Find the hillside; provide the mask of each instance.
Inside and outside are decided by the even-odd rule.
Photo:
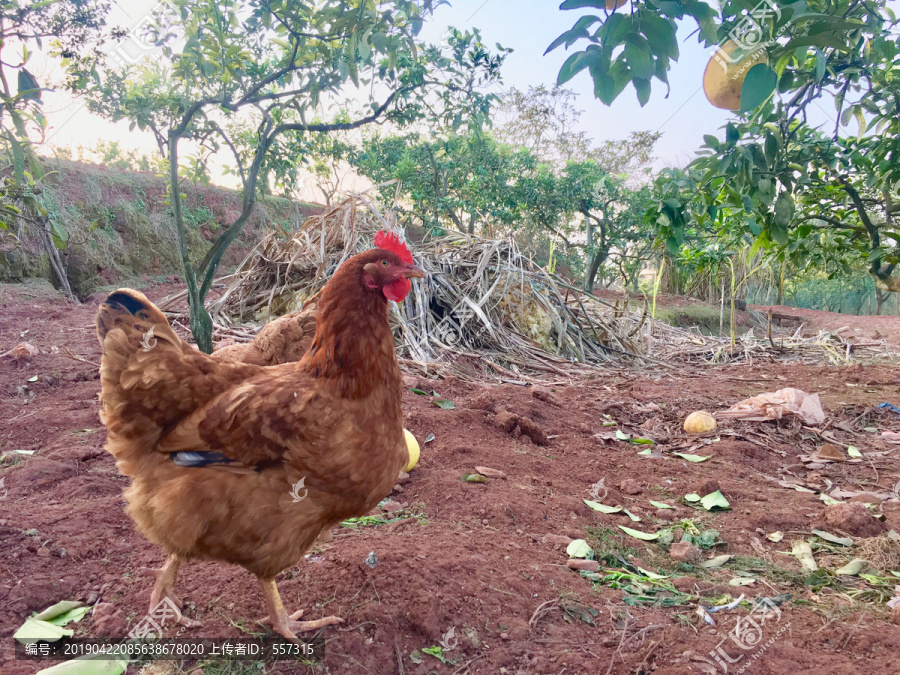
[[[37,196],[50,218],[68,234],[67,246],[60,253],[74,291],[82,299],[101,288],[120,284],[126,280],[149,275],[162,276],[181,273],[173,222],[167,196],[167,180],[151,172],[131,172],[68,160],[47,160],[48,179]],[[197,263],[206,251],[205,241],[213,241],[241,212],[241,194],[234,190],[185,182],[183,203],[190,248]],[[239,262],[265,231],[273,227],[295,228],[308,214],[318,211],[317,206],[277,197],[261,197],[244,230],[225,255],[221,269],[225,270]],[[0,281],[15,282],[34,277],[47,279],[55,284],[46,253],[34,229],[21,219],[15,232],[18,244],[13,237],[0,238]]]

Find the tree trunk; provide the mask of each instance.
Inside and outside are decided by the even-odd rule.
[[[876,289],[876,315],[881,315],[882,311],[882,307],[884,303],[889,297],[888,293],[877,288]]]
[[[70,285],[64,265],[54,242],[50,224],[49,218],[45,217],[40,219],[40,224],[38,228],[41,241],[48,255],[50,265],[53,272],[60,284],[62,290],[66,295],[70,299],[79,304],[79,302]]]
[[[177,149],[179,138],[176,134],[171,134],[169,138],[169,162],[172,206],[185,281],[187,287],[190,312],[190,326],[192,334],[199,349],[208,354],[213,351],[212,340],[212,321],[204,305],[195,274],[191,264],[186,241],[178,173],[178,158]]]
[[[587,293],[593,293],[594,281],[600,266],[604,263],[608,256],[608,251],[604,248],[602,248],[593,255],[590,267],[587,272],[585,282],[585,289]]]
[[[466,234],[466,228],[459,219],[459,218],[453,210],[449,208],[445,210],[460,232]]]
[[[592,294],[593,278],[590,270],[594,268],[594,260],[596,256],[593,250],[594,244],[594,233],[593,224],[587,212],[582,211],[586,221],[587,244],[586,251],[586,270],[584,282],[584,290]]]

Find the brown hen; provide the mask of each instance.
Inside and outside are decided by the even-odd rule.
[[[322,533],[346,519],[364,515],[391,491],[398,473],[408,460],[401,409],[401,377],[388,320],[388,300],[401,301],[410,290],[410,278],[424,276],[404,244],[391,235],[377,234],[376,247],[344,262],[321,292],[315,336],[309,350],[299,362],[267,367],[223,361],[203,354],[177,337],[157,308],[141,292],[125,289],[112,293],[99,310],[97,322],[101,348],[102,419],[108,430],[107,449],[115,456],[120,472],[133,480],[126,492],[127,511],[143,534],[170,554],[151,595],[151,609],[165,597],[171,597],[180,562],[195,557],[239,564],[258,577],[274,630],[284,636],[342,621],[335,616],[304,623],[286,613],[274,582],[277,574],[296,563]]]
[[[316,317],[318,310],[317,298],[312,298],[306,302],[302,310],[276,318],[263,326],[252,342],[227,345],[213,351],[212,356],[219,360],[265,366],[295,362],[301,359],[311,345],[316,329]]]

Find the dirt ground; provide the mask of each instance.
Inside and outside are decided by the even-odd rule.
[[[900,371],[885,366],[793,366],[773,363],[692,370],[605,371],[583,381],[548,383],[545,390],[513,385],[477,385],[454,380],[417,380],[418,388],[455,402],[454,410],[436,407],[433,395],[404,394],[406,426],[423,442],[422,460],[383,508],[389,511],[373,524],[336,528],[332,539],[278,578],[288,611],[303,608],[307,619],[338,613],[347,623],[322,629],[326,652],[312,665],[269,663],[246,670],[207,662],[183,662],[175,672],[353,673],[452,674],[722,673],[725,653],[730,674],[900,673],[900,632],[885,604],[895,593],[890,569],[900,572],[900,557],[886,530],[900,530],[900,501],[888,498],[900,478],[897,454],[880,432],[900,430],[900,415],[873,407],[885,400],[900,405]],[[146,612],[153,579],[145,568],[160,567],[165,554],[139,536],[123,510],[122,491],[127,484],[104,449],[105,433],[98,417],[98,372],[93,364],[101,357],[93,326],[97,302],[74,307],[42,287],[4,286],[0,288],[0,353],[26,340],[42,352],[22,361],[0,360],[0,626],[0,673],[31,674],[50,664],[13,659],[11,635],[29,615],[61,600],[81,600],[96,605],[74,628],[78,636],[123,636]],[[225,638],[268,634],[257,621],[265,612],[255,579],[240,568],[200,561],[184,568],[178,581],[188,616],[203,623],[182,636]],[[718,432],[699,439],[682,434],[682,420],[692,410],[721,410],[743,398],[789,386],[819,393],[829,420],[817,431],[802,427],[795,418],[774,422],[721,421]],[[735,556],[719,568],[704,568],[695,560],[675,561],[665,540],[644,542],[625,534],[618,525],[649,533],[671,528],[677,543],[684,532],[700,542],[702,560],[725,554]],[[785,487],[791,481],[818,492],[833,484],[843,490],[872,492],[873,516],[861,505],[827,508],[817,494]],[[862,459],[806,466],[798,458],[822,447],[822,434],[860,450]],[[750,602],[701,617],[696,609],[725,604],[743,594],[745,599],[776,598],[779,609],[754,613],[756,637],[744,633],[739,647],[735,631],[748,625]],[[592,548],[601,573],[592,576],[567,568],[569,539],[584,539]],[[732,508],[710,512],[683,499],[689,493],[704,495],[720,489]],[[809,542],[821,571],[805,571],[791,552],[795,541]],[[854,557],[869,560],[865,577],[832,574]],[[477,466],[504,472],[481,483],[461,480]],[[591,510],[584,499],[625,507],[634,517]],[[616,432],[657,440],[648,457],[637,454],[650,447],[616,439]],[[815,528],[854,540],[849,549],[811,534]],[[144,291],[157,300],[174,287],[157,285]],[[673,452],[712,457],[701,463],[686,461]],[[835,317],[842,326],[864,320],[872,317]],[[380,562],[372,568],[364,562],[373,550]],[[649,499],[675,507],[659,509]]]

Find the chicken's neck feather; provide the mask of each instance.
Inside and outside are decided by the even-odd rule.
[[[316,333],[311,346],[299,365],[302,370],[337,387],[344,398],[361,398],[370,394],[374,389],[387,386],[399,387],[400,373],[388,319],[387,300],[381,292],[365,289],[354,274],[340,274],[340,270],[325,288],[319,305]]]

